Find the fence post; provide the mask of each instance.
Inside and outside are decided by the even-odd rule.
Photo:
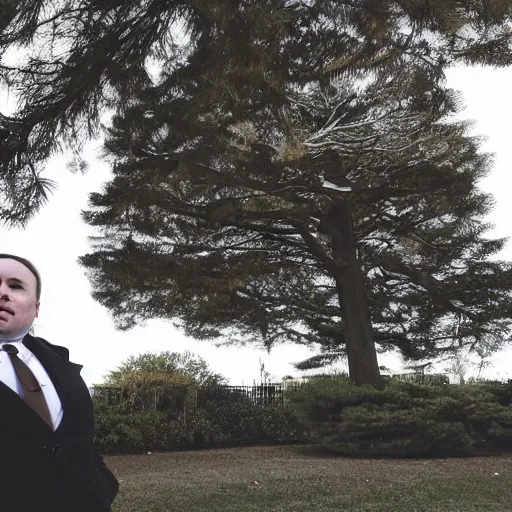
[[[183,402],[183,420],[185,428],[186,428],[187,423],[186,412],[186,407],[189,390],[187,388],[187,390],[184,401]]]

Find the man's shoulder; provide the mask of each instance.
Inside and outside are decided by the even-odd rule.
[[[69,360],[69,349],[63,346],[55,345],[40,337],[34,337],[48,348],[52,350],[61,356]]]

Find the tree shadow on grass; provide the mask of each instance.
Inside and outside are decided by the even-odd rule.
[[[351,459],[369,459],[412,460],[410,459],[427,460],[462,459],[477,458],[510,456],[510,452],[480,451],[469,454],[459,455],[424,455],[415,453],[410,455],[404,454],[397,454],[359,453],[347,453],[330,449],[322,445],[299,445],[295,447],[297,453],[305,457],[331,459],[338,459],[342,458]]]

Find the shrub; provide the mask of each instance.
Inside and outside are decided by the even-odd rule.
[[[303,439],[304,428],[300,424],[296,416],[290,409],[278,407],[273,405],[262,405],[254,403],[250,398],[243,394],[223,391],[210,394],[211,399],[206,402],[203,409],[206,416],[225,433],[224,445],[242,445],[264,443],[279,443],[299,441]]]
[[[163,414],[155,411],[139,413],[126,414],[119,408],[100,407],[96,409],[96,417],[95,442],[101,453],[137,453],[157,449],[166,444],[166,440],[161,438],[165,418]]]
[[[96,443],[102,453],[139,453],[156,450],[172,450],[277,443],[307,442],[308,436],[295,415],[290,409],[255,404],[246,396],[223,389],[209,389],[199,390],[197,403],[203,406],[196,408],[193,394],[189,395],[186,413],[177,418],[162,411],[149,411],[145,410],[134,412],[125,402],[115,406],[108,406],[100,401],[95,403],[96,415]]]
[[[156,373],[132,373],[124,377],[122,384],[114,386],[96,386],[93,398],[98,405],[117,405],[128,413],[134,413],[155,410],[176,413],[183,410],[187,395],[196,385],[193,379],[187,375]],[[112,402],[110,396],[112,391],[117,391],[115,402]]]
[[[306,384],[300,388],[287,391],[286,396],[300,419],[302,424],[310,430],[313,440],[333,450],[347,455],[446,456],[460,456],[487,451],[498,451],[512,448],[512,409],[510,405],[511,385],[486,384],[465,386],[453,385],[426,385],[390,380],[382,391],[367,386],[357,387],[344,380],[320,379]]]

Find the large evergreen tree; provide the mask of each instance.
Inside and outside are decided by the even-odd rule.
[[[217,39],[216,53],[208,56],[217,61],[220,73],[212,75],[211,85],[219,92],[218,78],[228,72],[233,78],[240,64],[245,74],[245,86],[270,88],[277,96],[284,94],[282,87],[288,80],[303,82],[314,76],[324,80],[336,73],[356,75],[358,70],[381,69],[401,60],[418,60],[442,74],[442,67],[455,63],[507,66],[512,63],[510,23],[512,10],[512,0],[469,1],[395,0],[268,0],[262,1],[218,0],[214,2],[203,0],[144,0],[135,2],[130,0],[3,0],[0,6],[0,80],[19,98],[18,107],[12,116],[0,115],[0,221],[23,226],[40,209],[52,187],[51,180],[41,178],[41,172],[50,155],[64,146],[78,153],[85,138],[100,134],[100,117],[107,107],[121,112],[132,92],[152,82],[145,65],[152,59],[169,66],[180,59],[179,38],[174,37],[176,27],[186,30],[193,45],[201,46],[207,38]],[[15,62],[7,58],[12,50],[21,49],[25,56]],[[234,95],[231,83],[222,89],[225,95]],[[246,39],[255,29],[260,39]],[[242,63],[246,60],[258,64],[252,68]],[[221,62],[229,54],[230,65]]]
[[[120,327],[126,328],[153,316],[174,317],[187,333],[199,338],[227,338],[231,343],[260,339],[269,347],[278,342],[320,343],[325,350],[318,361],[347,354],[351,378],[357,383],[379,384],[374,338],[382,349],[398,348],[406,358],[421,359],[464,346],[498,345],[508,337],[510,270],[507,265],[486,260],[503,246],[503,241],[487,241],[481,219],[489,210],[490,198],[478,192],[475,184],[488,170],[488,158],[478,152],[478,142],[466,136],[466,125],[445,122],[448,115],[457,111],[457,96],[441,87],[437,68],[405,57],[385,67],[341,75],[327,82],[313,73],[300,75],[289,56],[303,43],[302,35],[284,41],[278,37],[265,39],[233,17],[236,30],[246,34],[246,41],[268,41],[265,54],[238,48],[225,60],[235,27],[222,27],[228,40],[206,37],[189,53],[185,61],[169,67],[158,86],[145,89],[114,121],[105,148],[115,163],[115,177],[104,193],[91,196],[93,210],[84,216],[89,223],[105,229],[93,253],[82,259],[95,284],[95,297],[113,311]],[[284,44],[283,58],[267,74],[290,76],[277,90],[261,79],[262,60],[274,54],[271,45]],[[374,322],[373,334],[365,291],[370,290],[370,308]],[[473,281],[479,280],[479,294],[474,295]]]
[[[511,276],[509,264],[487,261],[504,243],[487,239],[481,218],[491,206],[490,198],[477,190],[476,183],[488,170],[488,158],[478,152],[478,141],[467,136],[464,123],[440,123],[446,113],[457,110],[455,98],[446,90],[440,107],[425,109],[419,84],[426,84],[421,71],[403,68],[399,80],[379,79],[357,94],[350,94],[349,83],[337,83],[338,94],[328,97],[322,89],[296,94],[284,113],[257,113],[258,121],[223,125],[224,110],[208,99],[203,107],[199,97],[164,81],[157,89],[152,89],[123,116],[116,117],[105,147],[116,162],[115,177],[103,194],[92,194],[93,211],[86,213],[87,222],[106,229],[94,252],[81,260],[91,270],[96,298],[114,312],[120,327],[127,328],[152,316],[177,318],[189,334],[199,338],[226,337],[231,343],[262,339],[269,347],[278,342],[319,343],[325,350],[317,360],[323,362],[347,354],[349,362],[358,361],[348,346],[347,314],[360,315],[360,303],[349,312],[339,307],[344,293],[360,293],[356,266],[348,267],[350,252],[336,246],[347,194],[339,185],[348,176],[354,187],[348,202],[353,212],[358,261],[370,300],[375,339],[382,350],[398,348],[407,359],[422,359],[465,346],[498,346],[508,338]],[[403,94],[407,78],[414,94]],[[361,335],[354,334],[355,350]],[[333,105],[343,106],[337,116]],[[171,98],[164,92],[175,89]]]
[[[486,163],[462,127],[439,124],[455,108],[450,94],[442,88],[443,68],[454,62],[506,65],[512,60],[508,27],[512,2],[403,2],[283,1],[149,2],[70,2],[53,17],[53,42],[76,30],[62,58],[39,57],[23,68],[6,70],[6,77],[19,88],[22,102],[16,117],[5,122],[17,152],[4,155],[13,191],[28,164],[30,184],[37,183],[35,163],[42,163],[64,134],[70,139],[93,131],[103,104],[114,107],[118,113],[105,148],[115,161],[115,177],[104,193],[92,196],[93,211],[85,216],[90,223],[106,229],[96,253],[83,259],[98,287],[96,297],[112,310],[123,327],[150,316],[174,316],[193,335],[215,338],[229,330],[234,339],[260,335],[268,345],[285,340],[319,342],[336,355],[345,346],[354,382],[378,384],[379,376],[365,288],[370,285],[369,307],[373,315],[377,343],[382,347],[399,347],[407,357],[421,358],[457,344],[480,344],[503,339],[508,329],[508,266],[486,260],[503,242],[485,241],[482,220],[490,201],[475,190],[475,183],[486,170]],[[4,34],[29,39],[41,21],[40,1],[20,3],[32,22],[25,26],[21,15]],[[160,84],[152,86],[143,66],[150,54],[162,57],[166,69]],[[191,42],[180,48],[168,42],[170,21],[182,18]],[[7,208],[3,217],[12,222],[25,222],[37,203],[29,202],[19,211]],[[474,273],[482,291],[476,299],[467,286]],[[11,203],[26,196],[10,194]]]

